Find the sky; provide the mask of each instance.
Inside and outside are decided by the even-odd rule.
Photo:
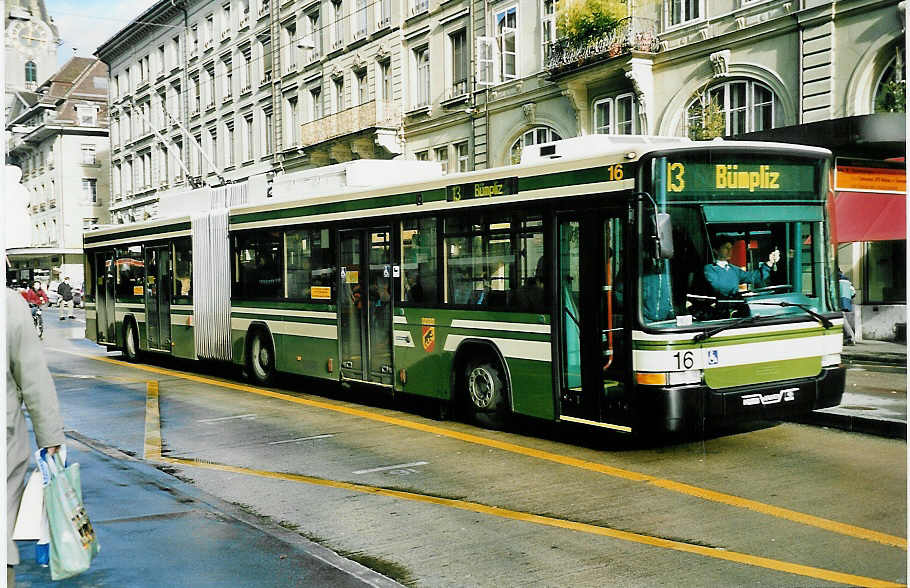
[[[91,57],[98,46],[109,39],[128,24],[146,9],[154,4],[156,0],[44,0],[49,14],[54,20],[63,43],[58,49],[58,65],[62,65],[75,54],[82,57]]]

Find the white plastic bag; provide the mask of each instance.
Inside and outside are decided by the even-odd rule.
[[[41,536],[42,518],[44,514],[43,477],[39,469],[34,469],[31,474],[26,485],[20,504],[12,539],[17,540],[38,540]]]

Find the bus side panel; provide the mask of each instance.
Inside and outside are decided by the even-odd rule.
[[[433,345],[429,351],[423,349],[420,326],[408,329],[411,346],[405,345],[401,325],[397,325],[398,336],[403,339],[395,345],[395,365],[397,372],[395,376],[396,390],[410,394],[443,399],[447,399],[452,397],[450,386],[452,366],[454,359],[454,353],[442,351],[441,346]],[[406,382],[402,383],[399,376],[400,370],[404,370],[406,374]]]
[[[85,332],[85,337],[90,340],[96,343],[98,342],[97,310],[95,303],[85,303],[85,310],[86,323]]]
[[[514,413],[551,420],[555,419],[554,398],[552,387],[551,362],[547,362],[513,358],[506,358],[511,378],[511,396]]]
[[[231,328],[231,335],[232,357],[232,363],[242,366],[244,366],[246,361],[246,337],[247,331],[235,329]]]
[[[191,359],[196,359],[195,351],[194,328],[192,321],[192,313],[174,312],[172,309],[171,320],[171,324],[172,354],[176,357]]]
[[[273,333],[276,349],[276,367],[278,371],[309,376],[319,378],[336,379],[339,372],[338,349],[337,339],[317,338]],[[327,370],[330,359],[333,367],[332,374]]]

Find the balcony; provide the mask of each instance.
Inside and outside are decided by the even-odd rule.
[[[573,42],[567,39],[559,39],[548,45],[545,57],[545,68],[553,76],[588,65],[604,61],[634,52],[657,53],[660,48],[657,21],[634,17],[628,17],[619,21],[612,30],[598,37]]]
[[[400,107],[392,102],[374,100],[366,103],[301,125],[301,145],[310,146],[325,142],[336,138],[372,129],[398,129],[402,122]]]

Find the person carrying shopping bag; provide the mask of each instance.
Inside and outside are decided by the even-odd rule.
[[[23,491],[30,450],[28,436],[28,428],[22,407],[23,403],[28,410],[38,447],[47,449],[47,456],[53,456],[64,442],[63,424],[55,387],[44,357],[44,352],[35,330],[28,306],[19,294],[7,288],[6,330],[7,336],[7,547],[8,551],[7,586],[14,587],[15,580],[14,565],[19,563],[18,549],[12,539],[13,532]]]

